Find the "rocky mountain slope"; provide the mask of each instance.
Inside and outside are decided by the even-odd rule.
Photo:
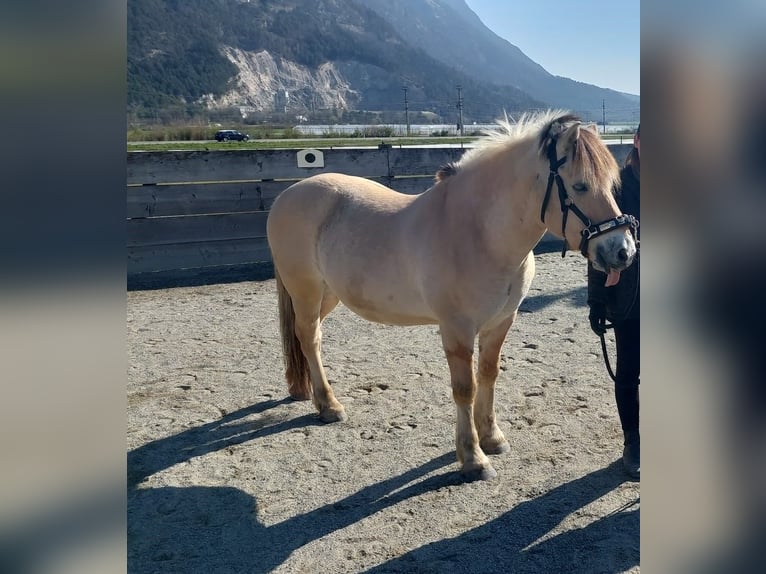
[[[528,88],[553,78],[518,50],[488,31],[461,0],[128,0],[128,104],[135,109],[160,109],[166,106],[221,108],[238,106],[256,112],[282,112],[309,115],[321,110],[402,110],[405,85],[410,110],[432,112],[451,120],[456,117],[457,85],[462,87],[465,121],[490,121],[503,113],[551,105],[579,109],[595,99],[600,106],[599,88],[590,96],[563,98],[541,97],[556,89],[532,91]],[[499,77],[495,60],[511,61],[504,52],[517,52],[518,69],[532,70],[520,82],[515,71]],[[474,59],[477,66],[467,65],[465,58]],[[462,59],[455,56],[455,51],[468,54]]]

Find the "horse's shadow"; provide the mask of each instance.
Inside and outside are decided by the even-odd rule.
[[[316,415],[306,415],[285,421],[274,422],[274,417],[267,412],[281,405],[288,404],[292,400],[287,398],[280,400],[268,400],[227,414],[215,421],[182,432],[167,438],[155,440],[129,452],[127,463],[128,488],[133,488],[146,478],[173,465],[234,445],[294,429],[321,424]],[[248,415],[267,413],[257,421],[242,421]]]
[[[581,528],[570,529],[550,537],[546,535],[567,516],[612,490],[622,482],[619,460],[609,466],[559,486],[539,497],[521,503],[497,518],[457,537],[433,542],[364,572],[374,574],[401,572],[442,572],[471,573],[530,572],[607,573],[622,572],[640,564],[640,510],[628,508],[638,503],[638,499],[620,509]]]
[[[268,401],[228,414],[220,420],[143,446],[128,454],[129,487],[127,500],[128,572],[269,572],[284,562],[294,550],[403,501],[463,481],[456,471],[433,472],[455,463],[454,452],[445,453],[404,473],[365,487],[343,499],[273,525],[262,525],[257,518],[257,500],[240,490],[228,487],[183,487],[141,488],[140,482],[152,474],[182,461],[232,445],[319,423],[315,415],[303,416],[265,426],[239,420],[252,413],[264,413],[286,401]],[[547,559],[569,571],[593,572],[603,570],[604,556],[590,556],[580,549],[602,545],[614,564],[608,571],[622,570],[638,563],[638,550],[630,549],[614,560],[615,549],[608,546],[614,529],[633,531],[638,542],[638,513],[634,511],[607,517],[581,530],[570,531],[534,544],[566,516],[615,488],[622,480],[619,470],[612,465],[560,486],[538,498],[521,503],[498,518],[454,539],[431,543],[370,571],[374,572],[433,571],[429,565],[449,562],[451,571],[494,572],[499,564],[534,566],[538,560]],[[463,565],[460,556],[472,557]]]

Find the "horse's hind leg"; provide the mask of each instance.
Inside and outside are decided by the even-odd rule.
[[[337,304],[337,299],[331,294],[325,292],[325,285],[312,286],[304,284],[298,295],[293,297],[293,305],[295,312],[295,332],[309,366],[313,393],[312,400],[320,415],[322,422],[333,422],[346,420],[347,416],[343,407],[337,400],[327,380],[321,358],[321,321]]]
[[[479,438],[481,449],[487,454],[499,454],[510,451],[510,445],[496,423],[496,417],[494,407],[494,396],[495,384],[499,371],[499,361],[501,349],[508,331],[515,318],[516,314],[514,314],[494,328],[479,333],[479,349],[478,388],[474,412],[474,418]]]
[[[476,390],[476,382],[473,369],[473,342],[475,335],[469,330],[442,323],[440,327],[442,340],[450,371],[453,395],[457,411],[456,438],[456,447],[457,457],[462,466],[461,473],[469,480],[493,478],[496,474],[488,458],[479,446],[478,434],[474,425],[473,406]]]

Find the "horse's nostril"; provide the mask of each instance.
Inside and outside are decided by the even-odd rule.
[[[618,252],[618,259],[623,262],[628,260],[628,254],[627,249],[621,248]]]

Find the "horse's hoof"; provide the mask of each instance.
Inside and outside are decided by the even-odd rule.
[[[497,473],[492,466],[488,466],[484,467],[479,467],[471,469],[462,469],[461,474],[467,482],[472,482],[480,480],[490,480],[496,477]]]
[[[510,452],[511,448],[509,442],[505,440],[499,443],[485,445],[483,444],[480,445],[483,452],[488,455],[495,455],[504,454]]]
[[[321,421],[325,423],[341,422],[345,421],[349,418],[342,407],[339,409],[331,409],[329,408],[321,411],[319,415]]]

